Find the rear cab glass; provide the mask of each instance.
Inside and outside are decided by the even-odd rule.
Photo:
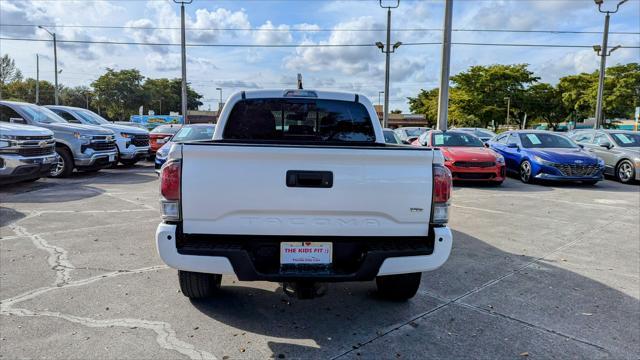
[[[364,105],[360,103],[348,101],[312,99],[289,99],[276,98],[272,99],[248,99],[242,100],[235,104],[227,121],[222,138],[231,140],[327,143],[375,143],[376,138],[372,121]]]

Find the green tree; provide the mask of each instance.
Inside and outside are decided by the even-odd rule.
[[[393,114],[402,114],[402,110],[398,109],[393,109],[395,110],[391,110],[390,113]]]
[[[606,74],[605,87],[603,101],[603,110],[606,117],[611,118],[633,118],[635,106],[640,106],[640,63],[630,63],[625,65],[618,65],[610,67],[606,70]],[[594,102],[594,110],[595,108],[595,100]]]
[[[510,111],[510,116],[516,122],[520,121],[517,116],[512,116],[519,112],[517,105],[524,103],[526,87],[540,79],[528,70],[528,64],[517,64],[515,65],[505,65],[473,66],[468,70],[451,77],[455,89],[452,93],[451,100],[456,109],[466,116],[462,121],[477,121],[482,127],[486,127],[494,120],[496,124],[505,122],[507,109],[506,97],[510,98],[513,105]],[[453,96],[454,91],[458,93]]]
[[[159,79],[146,79],[143,87],[147,101],[146,108],[153,109],[158,113],[181,112],[181,79],[171,79],[161,78]],[[190,110],[196,110],[203,104],[200,100],[203,96],[195,91],[187,83],[187,108]]]
[[[91,108],[91,101],[93,97],[93,92],[89,87],[85,86],[78,86],[73,88],[67,87],[63,88],[60,92],[60,103],[61,105],[77,107],[86,108]]]
[[[565,121],[569,113],[562,100],[561,94],[559,89],[547,83],[540,83],[532,85],[526,89],[521,110],[523,112],[522,117],[526,112],[529,123],[541,122],[549,124],[550,128],[556,129],[559,123]]]
[[[22,74],[15,64],[15,61],[8,56],[8,54],[6,54],[0,58],[0,85],[4,86],[9,83],[16,81],[22,81]]]
[[[559,79],[558,87],[564,107],[572,114],[572,118],[577,119],[584,119],[589,117],[593,117],[595,110],[595,100],[597,89],[597,84],[598,78],[597,73],[583,73],[576,75],[572,75],[563,77]]]
[[[103,110],[104,114],[111,119],[128,120],[130,115],[138,113],[139,107],[146,103],[145,94],[143,90],[142,82],[144,78],[137,69],[130,69],[117,71],[107,67],[107,72],[94,81],[92,85],[95,94],[94,101],[96,106]]]
[[[412,113],[425,115],[426,125],[430,127],[435,125],[437,121],[439,88],[435,88],[434,89],[428,90],[421,89],[419,94],[415,97],[408,97],[409,108]]]
[[[14,81],[4,86],[3,91],[3,98],[10,100],[33,103],[36,103],[36,79],[28,78],[23,81]],[[54,88],[53,84],[47,81],[41,81],[39,83],[39,103],[43,105],[54,104]]]

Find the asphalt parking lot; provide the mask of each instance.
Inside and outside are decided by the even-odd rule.
[[[157,198],[158,181],[150,162],[130,169],[112,169],[93,174],[77,174],[70,179],[47,180],[0,188],[0,357],[5,358],[76,358],[194,359],[331,358],[595,358],[636,359],[640,357],[640,187],[607,180],[595,186],[565,185],[526,185],[509,178],[502,187],[458,186],[454,189],[451,226],[455,233],[452,257],[442,268],[425,276],[418,296],[406,303],[386,302],[375,297],[373,283],[330,284],[328,296],[312,300],[289,299],[276,283],[241,283],[230,277],[223,277],[223,290],[217,299],[191,302],[179,292],[176,271],[164,266],[155,251],[154,234],[159,218]]]

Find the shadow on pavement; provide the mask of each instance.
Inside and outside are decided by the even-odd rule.
[[[0,206],[0,226],[5,226],[16,221],[25,217],[26,215],[23,213],[10,208]]]
[[[483,290],[463,298],[462,302],[476,307],[479,320],[459,326],[465,319],[459,305],[451,304],[424,318],[420,326],[409,323],[417,333],[408,345],[403,339],[394,346],[384,345],[384,340],[375,341],[360,349],[378,349],[371,354],[378,358],[391,358],[402,352],[403,357],[458,358],[492,358],[517,357],[524,347],[531,355],[554,356],[601,357],[607,353],[614,358],[638,358],[640,301],[597,281],[543,261],[535,264]],[[274,358],[328,358],[353,349],[355,356],[363,343],[440,305],[443,301],[464,295],[531,262],[534,258],[505,252],[465,233],[454,231],[454,251],[448,262],[437,271],[424,273],[420,293],[409,302],[397,303],[376,299],[373,283],[330,284],[328,295],[312,300],[289,299],[279,287],[275,292],[243,286],[223,286],[215,298],[191,302],[198,310],[215,320],[237,329],[237,337],[246,332],[282,339],[268,341]],[[446,336],[447,329],[453,326],[467,330],[463,342],[472,343],[469,347],[459,346],[455,339]],[[513,340],[513,347],[492,345],[494,339],[511,337],[515,333],[524,334]],[[554,332],[565,334],[594,344],[572,341]],[[586,263],[578,265],[582,268],[607,265]],[[494,312],[519,320],[508,320],[503,316],[491,316]],[[459,315],[443,316],[451,312]],[[404,341],[404,348],[397,347]]]
[[[94,187],[70,182],[66,184],[64,181],[56,182],[52,182],[38,181],[38,182],[26,184],[15,184],[3,189],[0,193],[0,201],[8,203],[58,203],[81,200],[94,197],[104,193],[104,190]]]

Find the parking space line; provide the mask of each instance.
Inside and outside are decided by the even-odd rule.
[[[427,295],[446,302],[426,312],[420,314],[382,333],[377,335],[370,339],[330,359],[334,360],[343,357],[360,348],[377,340],[415,321],[434,313],[447,306],[455,303],[459,303],[463,299],[479,292],[491,286],[524,270],[546,258],[553,255],[582,241],[585,236],[577,236],[576,239],[565,244],[548,253],[534,259],[526,263],[520,267],[485,283],[453,299],[442,299],[427,293]],[[595,227],[584,233],[596,233],[600,231],[616,221],[612,221],[607,224]],[[591,345],[591,343],[577,339],[583,343]],[[605,349],[597,345],[593,345],[600,349]]]

